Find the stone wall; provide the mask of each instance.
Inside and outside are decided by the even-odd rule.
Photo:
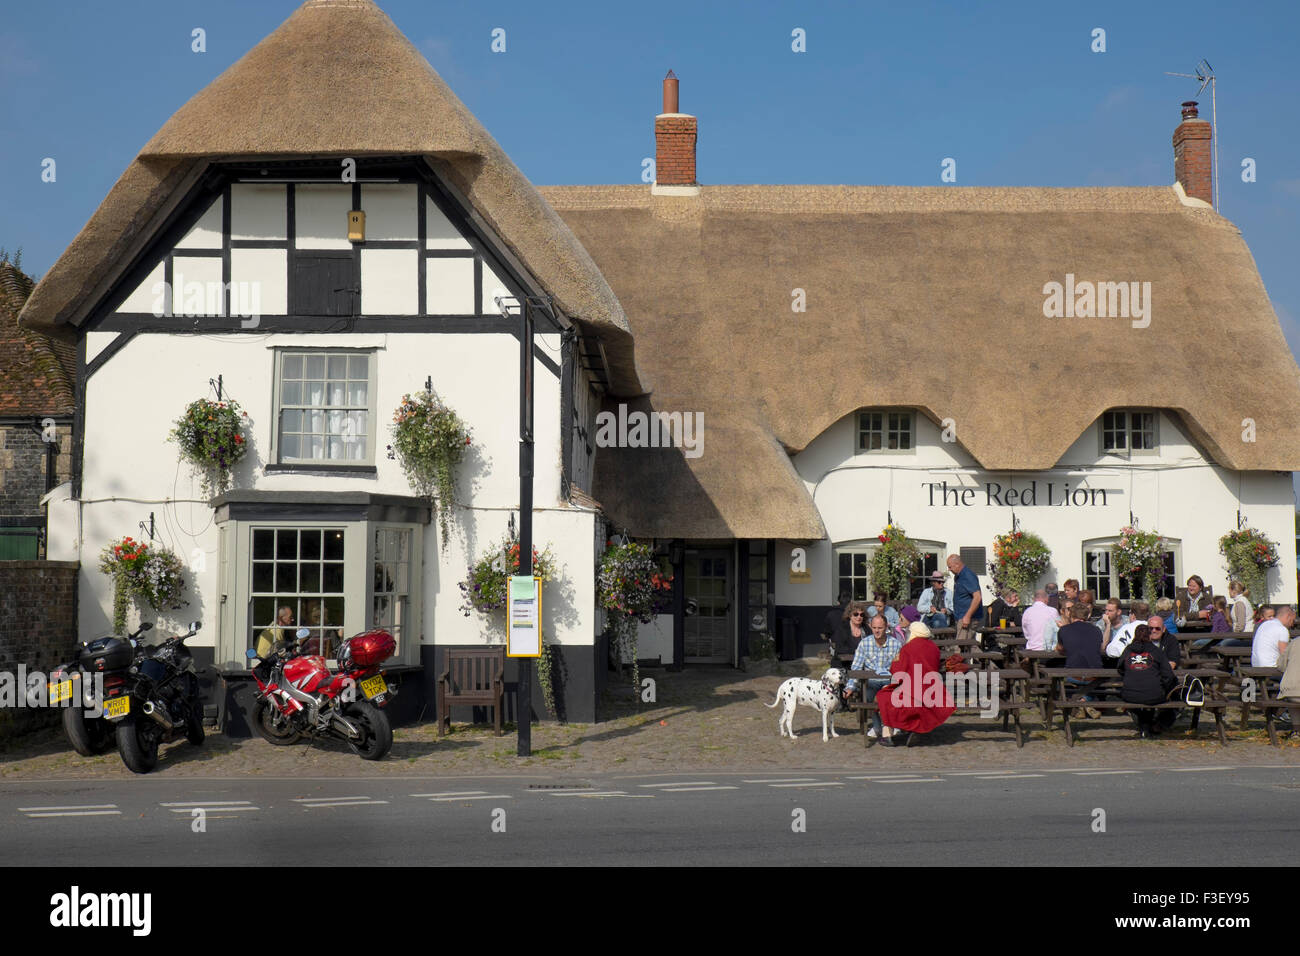
[[[0,516],[31,516],[43,514],[39,499],[47,492],[46,469],[47,442],[43,438],[43,434],[32,425],[0,424]],[[71,465],[71,428],[65,424],[53,427],[57,441],[55,485],[69,479]]]
[[[56,665],[71,660],[78,643],[76,598],[79,563],[60,561],[0,561],[0,671],[16,675],[20,664],[29,672],[36,670],[47,672]],[[60,713],[54,708],[39,710],[23,708],[18,710],[0,709],[0,738],[57,722]]]

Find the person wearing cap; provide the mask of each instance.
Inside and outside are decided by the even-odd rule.
[[[937,570],[930,575],[931,586],[923,590],[917,602],[917,608],[923,621],[931,628],[952,626],[950,607],[950,598],[944,586],[945,576],[943,571]]]
[[[924,623],[917,621],[909,624],[908,640],[890,666],[890,671],[894,676],[891,685],[877,694],[876,700],[883,728],[881,743],[886,746],[906,746],[913,733],[925,734],[944,723],[955,709],[940,672],[940,651],[931,638],[931,631]]]

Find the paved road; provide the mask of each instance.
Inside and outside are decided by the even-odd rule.
[[[1300,768],[1204,766],[1200,768],[828,773],[695,773],[687,775],[238,779],[143,778],[102,781],[15,781],[0,790],[0,860],[7,865],[229,865],[338,863],[452,865],[467,863],[676,865],[823,864],[846,863],[948,865],[1045,864],[1294,864],[1300,851]],[[1105,811],[1105,832],[1094,832],[1097,809]],[[870,850],[848,858],[848,839]],[[802,815],[807,829],[795,833],[794,822]]]

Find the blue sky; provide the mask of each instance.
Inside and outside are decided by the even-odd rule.
[[[818,183],[938,185],[942,158],[957,159],[958,185],[1153,185],[1173,182],[1172,133],[1197,84],[1162,72],[1188,72],[1205,56],[1219,75],[1221,211],[1243,230],[1293,350],[1300,349],[1300,81],[1293,66],[1300,5],[1293,2],[994,3],[758,2],[441,2],[437,0],[388,0],[380,3],[535,184],[639,182],[642,158],[653,155],[652,117],[660,108],[660,81],[669,67],[681,78],[682,109],[700,117],[699,178],[704,183]],[[27,271],[43,274],[75,235],[136,152],[176,109],[286,18],[297,5],[293,0],[124,0],[114,3],[63,0],[53,4],[6,4],[0,41],[0,246],[23,247]],[[57,160],[57,183],[41,183],[41,160]],[[207,53],[191,52],[191,29],[206,30]],[[791,52],[791,30],[806,30],[807,53]],[[1241,182],[1241,160],[1256,160],[1257,182]],[[490,51],[494,27],[506,30],[506,53]],[[1106,53],[1092,53],[1092,30],[1106,30]]]

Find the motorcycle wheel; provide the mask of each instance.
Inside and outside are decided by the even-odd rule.
[[[295,730],[289,720],[267,701],[263,700],[257,703],[254,713],[254,723],[263,739],[274,745],[281,746],[295,744],[302,735]]]
[[[363,739],[359,741],[347,740],[349,747],[364,760],[378,760],[387,755],[391,748],[393,741],[391,726],[385,714],[369,702],[360,701],[349,705],[344,715],[359,725],[363,733]]]
[[[125,765],[134,773],[141,774],[148,773],[156,767],[161,733],[161,729],[154,721],[146,719],[142,720],[135,714],[129,714],[116,724],[116,739],[119,751]]]
[[[191,704],[189,717],[186,730],[189,743],[195,746],[203,745],[205,738],[205,730],[203,724],[203,707],[201,701],[195,699]]]
[[[114,735],[112,725],[101,718],[86,719],[82,708],[78,706],[65,707],[62,719],[65,735],[75,752],[84,757],[96,756],[105,752],[114,745]]]

